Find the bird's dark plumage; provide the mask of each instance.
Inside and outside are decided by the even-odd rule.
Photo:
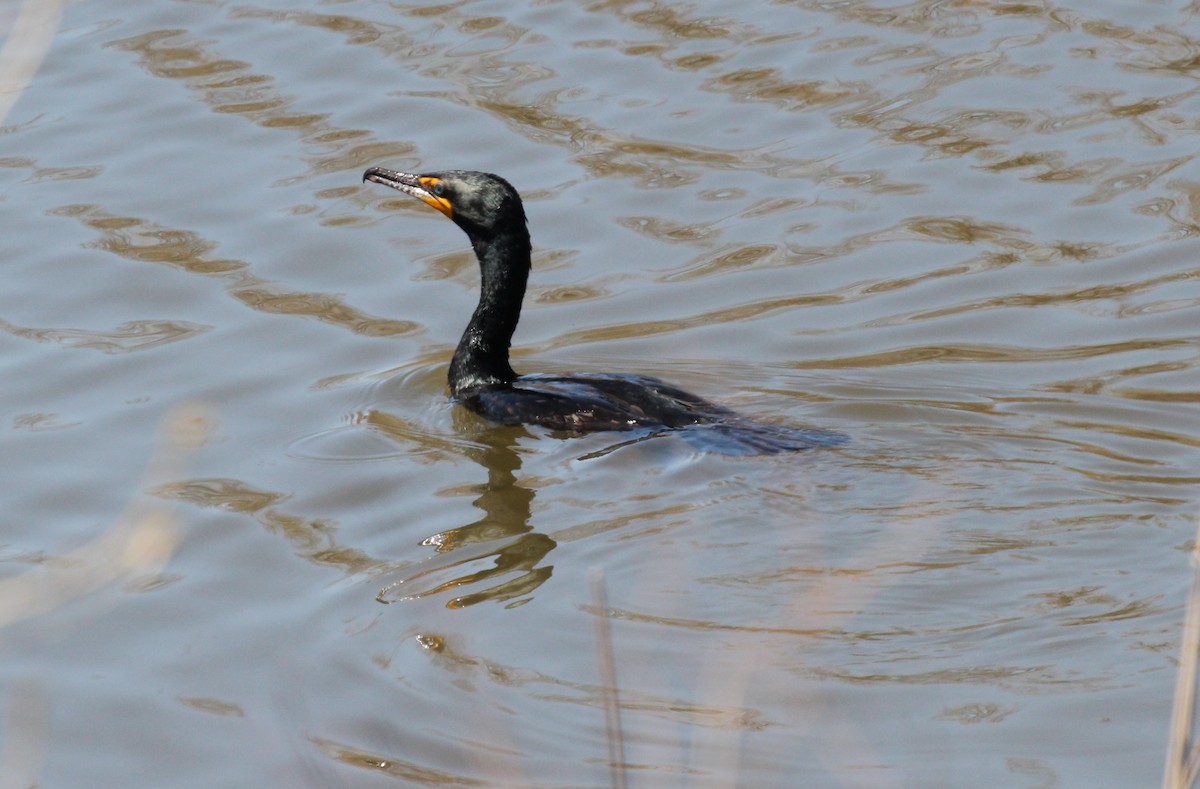
[[[444,171],[415,175],[373,166],[364,173],[363,180],[383,184],[416,197],[446,215],[468,235],[481,268],[481,297],[451,360],[448,378],[455,401],[499,424],[535,424],[554,429],[581,432],[608,430],[656,432],[682,429],[684,437],[703,448],[735,454],[770,453],[841,444],[847,439],[842,433],[818,430],[803,430],[754,422],[732,411],[649,376],[608,374],[550,375],[516,375],[509,363],[510,342],[518,321],[530,267],[530,240],[522,202],[516,190],[504,179],[493,174],[470,171]]]

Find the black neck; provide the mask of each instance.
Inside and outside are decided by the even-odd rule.
[[[512,336],[517,326],[530,267],[530,242],[527,229],[522,221],[485,238],[469,232],[481,271],[481,290],[479,302],[453,356],[449,370],[449,381],[452,394],[456,396],[465,391],[481,387],[509,385],[517,378],[509,363],[509,350]]]

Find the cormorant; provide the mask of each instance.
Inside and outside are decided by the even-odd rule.
[[[843,444],[848,437],[833,431],[809,430],[759,423],[650,376],[616,374],[518,375],[509,363],[510,342],[517,325],[531,265],[531,245],[522,200],[508,181],[491,173],[451,170],[414,175],[374,166],[364,172],[363,180],[383,184],[415,197],[446,215],[468,235],[481,269],[480,299],[453,355],[447,375],[453,400],[494,422],[506,425],[534,424],[557,430],[584,432],[605,430],[640,431],[649,435],[676,429],[695,446],[731,454],[772,453]]]

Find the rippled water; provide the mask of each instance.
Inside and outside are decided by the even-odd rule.
[[[1,770],[14,786],[611,786],[608,705],[619,703],[624,770],[633,786],[1151,786],[1161,773],[1197,500],[1200,267],[1200,16],[1194,3],[842,2],[449,2],[29,3],[6,7],[0,197],[6,214],[0,352],[5,390],[1,462],[7,508],[0,545]],[[417,202],[359,180],[370,167],[495,170],[523,191],[535,244],[534,271],[513,359],[521,371],[618,371],[656,375],[767,422],[841,430],[846,447],[769,458],[708,455],[671,436],[618,447],[624,437],[491,428],[446,402],[444,368],[476,296],[476,264],[459,229]],[[610,629],[615,680],[608,672],[597,622]]]

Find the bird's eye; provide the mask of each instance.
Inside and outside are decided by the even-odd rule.
[[[435,196],[442,197],[445,191],[444,183],[438,182],[433,185],[432,192]]]

